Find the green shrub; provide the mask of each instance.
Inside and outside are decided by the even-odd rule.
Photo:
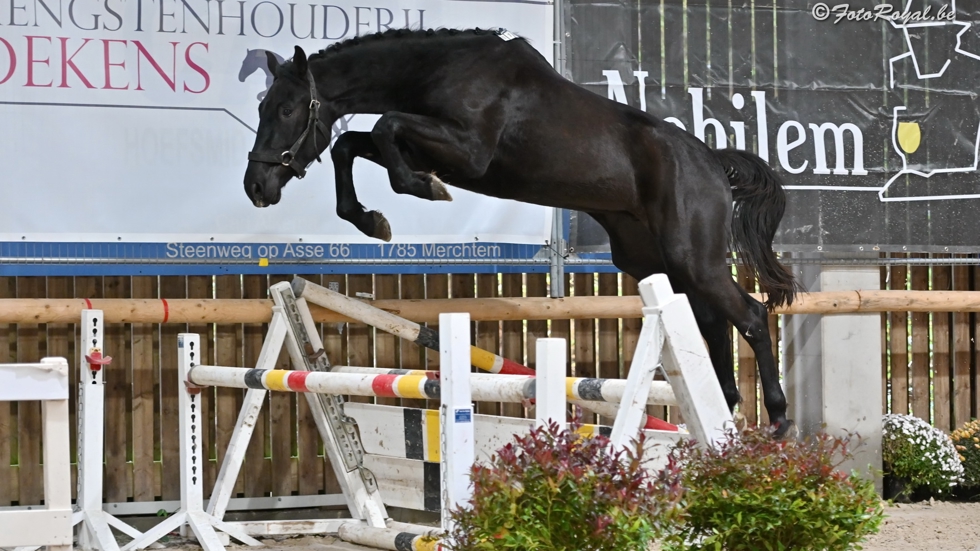
[[[851,549],[868,535],[875,533],[883,517],[882,506],[872,482],[836,470],[840,460],[852,457],[848,449],[849,439],[832,438],[825,433],[799,442],[773,440],[771,429],[747,428],[740,433],[730,430],[727,439],[710,449],[702,449],[689,442],[679,444],[671,454],[671,464],[682,466],[682,494],[680,519],[664,540],[664,549],[738,551],[806,549],[810,551]]]
[[[882,444],[885,473],[906,480],[908,493],[923,486],[939,496],[947,494],[963,477],[963,467],[960,463],[954,444],[948,435],[915,416],[900,414],[886,414],[883,419],[883,439]]]
[[[974,420],[967,423],[952,433],[951,437],[963,468],[963,486],[970,488],[980,488],[980,420]]]
[[[641,462],[643,441],[637,453],[609,451],[607,438],[601,436],[585,437],[553,424],[549,427],[536,429],[501,449],[486,466],[478,465],[472,470],[473,496],[468,507],[451,511],[454,527],[450,534],[451,548],[458,551],[645,551],[660,532],[661,524],[669,520],[677,490],[677,474],[651,475]]]

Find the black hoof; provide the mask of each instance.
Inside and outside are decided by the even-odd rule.
[[[773,435],[776,440],[795,439],[798,435],[798,429],[793,420],[789,420],[784,418],[784,419],[772,423],[771,426],[775,429]]]
[[[372,211],[374,227],[374,229],[370,236],[388,242],[391,240],[392,236],[390,225],[384,215],[377,211]]]

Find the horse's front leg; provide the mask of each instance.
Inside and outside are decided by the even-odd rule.
[[[492,124],[483,124],[476,128],[471,128],[461,124],[431,117],[397,112],[388,112],[381,117],[372,130],[371,135],[381,154],[389,173],[390,182],[394,191],[431,200],[453,200],[444,184],[435,173],[413,171],[402,154],[406,146],[433,161],[434,168],[438,168],[469,179],[475,179],[484,175],[491,160],[498,133]]]
[[[339,217],[350,222],[366,235],[390,242],[391,236],[390,224],[379,211],[367,211],[358,201],[353,181],[352,168],[355,157],[361,157],[385,167],[380,153],[369,132],[348,131],[338,137],[331,151],[331,157],[334,165],[337,200],[336,211]]]

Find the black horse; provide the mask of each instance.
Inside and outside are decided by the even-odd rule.
[[[459,30],[390,31],[340,42],[308,58],[298,46],[291,61],[281,65],[271,55],[268,61],[276,80],[259,108],[260,122],[244,179],[245,192],[257,208],[279,203],[283,186],[294,176],[303,177],[308,165],[327,147],[330,122],[348,113],[382,114],[371,132],[345,132],[330,151],[335,170],[338,215],[369,236],[388,241],[392,233],[382,213],[366,210],[357,200],[352,178],[353,159],[360,156],[387,168],[393,191],[431,200],[452,200],[443,182],[489,196],[588,212],[609,232],[614,265],[639,280],[654,273],[666,273],[675,289],[688,296],[730,409],[741,400],[734,376],[730,321],[755,350],[763,386],[765,405],[778,437],[790,428],[767,323],[767,310],[792,301],[799,288],[791,273],[779,263],[770,246],[784,211],[785,196],[778,179],[765,162],[753,154],[735,150],[712,150],[692,135],[646,113],[599,96],[564,79],[528,42],[503,30]],[[763,305],[734,282],[726,260],[730,241],[737,256],[755,272],[768,299]]]

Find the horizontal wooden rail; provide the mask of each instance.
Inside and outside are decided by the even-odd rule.
[[[245,299],[0,299],[0,323],[78,323],[83,309],[101,309],[106,323],[261,323],[271,321],[272,300]],[[468,312],[473,321],[502,321],[525,320],[640,318],[642,304],[639,296],[585,296],[556,299],[536,297],[520,298],[477,298],[408,300],[400,299],[370,301],[372,305],[415,322],[437,322],[439,313],[454,312]],[[776,314],[835,314],[897,311],[912,312],[980,312],[980,291],[842,291],[838,292],[819,292],[802,295],[791,307],[777,309]],[[313,319],[318,322],[350,322],[354,320],[310,304]]]

